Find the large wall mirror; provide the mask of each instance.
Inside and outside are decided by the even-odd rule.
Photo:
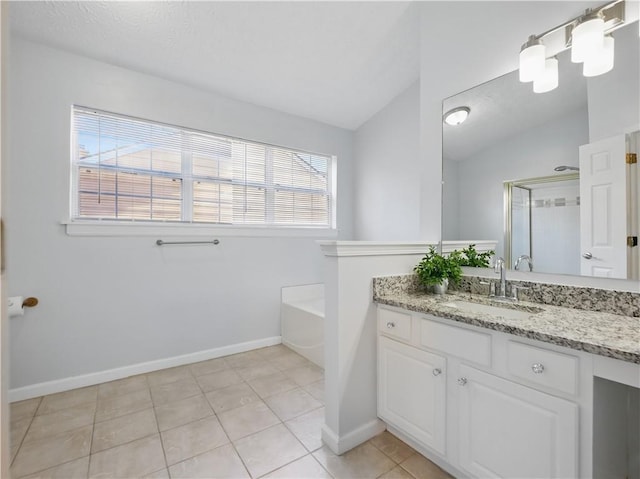
[[[637,249],[626,246],[626,235],[616,247],[624,250],[625,265],[617,270],[609,267],[596,243],[610,242],[612,233],[605,228],[610,221],[606,214],[633,216],[629,221],[636,224],[640,221],[638,197],[630,193],[619,204],[616,195],[638,181],[638,168],[625,165],[625,150],[640,144],[636,131],[640,129],[640,45],[637,21],[615,30],[615,67],[602,76],[586,78],[582,74],[582,64],[571,63],[569,50],[559,54],[559,88],[539,95],[532,91],[531,83],[521,83],[515,71],[444,100],[443,113],[459,107],[467,107],[471,110],[466,121],[456,126],[443,124],[443,241],[496,241],[496,255],[504,257],[511,269],[520,255],[531,256],[534,272],[638,279],[640,264]],[[603,145],[620,150],[621,169],[634,178],[614,177],[609,189],[588,189],[596,160],[585,160],[590,145]],[[592,222],[587,233],[584,226],[587,220]],[[529,271],[528,262],[523,262],[523,270]]]

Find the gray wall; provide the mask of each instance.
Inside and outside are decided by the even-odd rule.
[[[354,179],[355,203],[355,239],[362,240],[392,241],[419,239],[419,231],[420,219],[414,205],[419,204],[419,178],[414,173],[415,164],[420,160],[419,153],[420,97],[419,82],[415,82],[412,86],[399,95],[357,130],[355,137],[355,168],[358,173]]]
[[[68,237],[61,222],[69,217],[70,135],[70,107],[75,104],[233,136],[336,155],[338,159],[338,224],[341,239],[350,239],[352,222],[351,199],[353,132],[214,95],[186,86],[13,38],[10,48],[8,155],[6,159],[6,226],[8,295],[37,295],[41,304],[10,324],[11,364],[10,388],[15,388],[280,335],[279,310],[280,286],[323,282],[323,256],[313,237],[222,237],[218,247],[157,248],[154,237]]]

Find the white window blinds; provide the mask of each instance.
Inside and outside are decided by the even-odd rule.
[[[224,224],[311,227],[332,228],[333,197],[331,184],[333,161],[331,157],[191,130],[75,106],[72,115],[72,170],[73,174],[72,215],[73,219],[105,219],[127,221],[164,221]]]

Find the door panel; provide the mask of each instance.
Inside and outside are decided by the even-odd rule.
[[[460,386],[460,466],[474,477],[529,478],[578,477],[578,408],[576,404],[526,387],[463,365],[460,369],[460,376],[466,378],[466,384]]]
[[[445,449],[445,396],[446,390],[445,367],[446,362],[443,357],[420,350],[381,336],[379,340],[379,354],[378,415],[384,420],[409,434],[427,446],[443,454]]]
[[[617,278],[627,278],[627,248],[626,244],[627,226],[626,208],[627,202],[627,189],[625,155],[626,149],[625,135],[621,135],[579,147],[580,148],[580,189],[581,255],[581,275]],[[586,259],[584,255],[591,255]]]

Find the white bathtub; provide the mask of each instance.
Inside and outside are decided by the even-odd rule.
[[[287,287],[282,287],[281,304],[281,329],[282,343],[319,366],[324,368],[324,283],[307,285]]]

